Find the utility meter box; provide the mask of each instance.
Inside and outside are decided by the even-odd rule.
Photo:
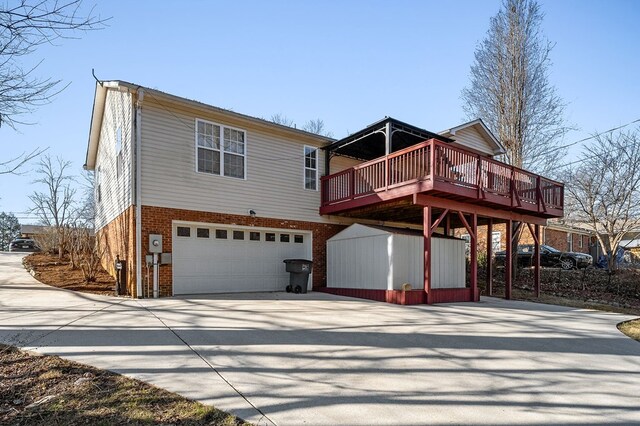
[[[160,264],[165,265],[172,264],[172,253],[161,253],[160,256]]]
[[[149,237],[149,252],[152,253],[162,253],[162,235],[158,234],[150,234]]]

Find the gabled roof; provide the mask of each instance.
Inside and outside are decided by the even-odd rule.
[[[479,133],[480,133],[493,149],[493,155],[500,155],[506,152],[504,147],[498,139],[493,134],[483,121],[479,118],[472,121],[467,122],[452,128],[439,132],[440,135],[448,137],[453,137],[460,131],[469,128],[474,128]]]
[[[328,137],[312,133],[299,129],[275,123],[268,120],[247,115],[182,97],[121,80],[112,80],[110,81],[101,81],[96,83],[96,87],[85,163],[84,167],[89,170],[93,170],[95,163],[102,124],[107,92],[110,90],[118,90],[127,91],[135,93],[140,89],[144,90],[145,94],[150,94],[152,98],[161,98],[175,103],[179,103],[224,114],[237,119],[255,124],[263,127],[267,127],[295,135],[303,137],[307,139],[311,138],[328,145],[335,141],[335,139]]]

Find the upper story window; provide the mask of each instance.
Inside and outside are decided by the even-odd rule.
[[[305,189],[313,190],[317,190],[318,173],[317,164],[318,151],[315,147],[305,146],[304,149],[304,185]]]
[[[245,178],[246,133],[242,130],[231,128],[198,119],[196,121],[196,143],[197,171],[212,174],[243,179]]]

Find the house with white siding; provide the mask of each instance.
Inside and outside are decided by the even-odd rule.
[[[491,158],[502,153],[502,147],[479,119],[437,134],[388,117],[339,141],[123,81],[102,81],[96,85],[85,168],[95,172],[96,236],[105,254],[102,263],[114,275],[116,258],[121,262],[127,295],[138,297],[224,292],[283,291],[289,279],[282,260],[290,258],[308,258],[314,263],[310,289],[327,289],[327,240],[354,223],[424,230],[433,227],[451,236],[456,226],[469,226],[489,218],[499,221],[517,220],[537,226],[561,214],[560,184],[523,171],[515,171]],[[476,289],[454,289],[455,296],[430,290],[428,275],[412,284],[412,290],[434,295],[412,298],[427,303],[449,300],[477,300]],[[428,234],[420,250],[431,251]],[[428,209],[429,226],[425,228],[425,214]],[[449,196],[452,188],[460,194]]]

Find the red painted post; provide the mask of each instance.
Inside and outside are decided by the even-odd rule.
[[[540,225],[536,224],[535,223],[534,228],[535,235],[534,240],[535,247],[534,252],[535,261],[534,268],[534,287],[535,297],[538,298],[540,297],[540,262]]]
[[[542,199],[543,193],[542,194],[541,181],[541,177],[538,175],[536,179],[536,189],[537,209],[538,213],[542,210],[542,206],[544,203]]]
[[[476,302],[479,301],[479,295],[477,281],[478,276],[477,247],[478,240],[477,235],[477,214],[473,213],[471,215],[471,240],[471,251],[470,255],[471,259],[470,283],[472,296],[472,300]]]
[[[355,198],[355,193],[356,195],[355,188],[355,171],[352,167],[350,170],[350,181],[349,198],[350,200]]]
[[[431,182],[435,182],[435,176],[437,175],[436,170],[436,157],[435,153],[436,147],[435,139],[431,139],[430,142],[430,168]]]
[[[490,296],[493,294],[492,281],[493,267],[492,256],[493,252],[492,243],[492,233],[493,235],[492,227],[493,225],[492,218],[489,218],[487,228],[487,265],[486,288],[486,294]]]
[[[511,299],[512,279],[512,239],[513,241],[512,233],[513,229],[512,228],[512,220],[506,220],[506,244],[505,267],[505,299]]]
[[[477,195],[477,199],[481,199],[482,190],[481,169],[481,162],[482,158],[481,155],[477,154],[476,157],[477,164],[476,165],[476,175]]]
[[[384,176],[385,182],[385,190],[388,190],[390,178],[389,159],[387,154],[385,157],[385,172]]]
[[[424,248],[424,286],[425,298],[427,305],[432,303],[430,282],[431,262],[431,220],[432,208],[426,205],[423,209],[423,222],[424,230],[423,228]]]

